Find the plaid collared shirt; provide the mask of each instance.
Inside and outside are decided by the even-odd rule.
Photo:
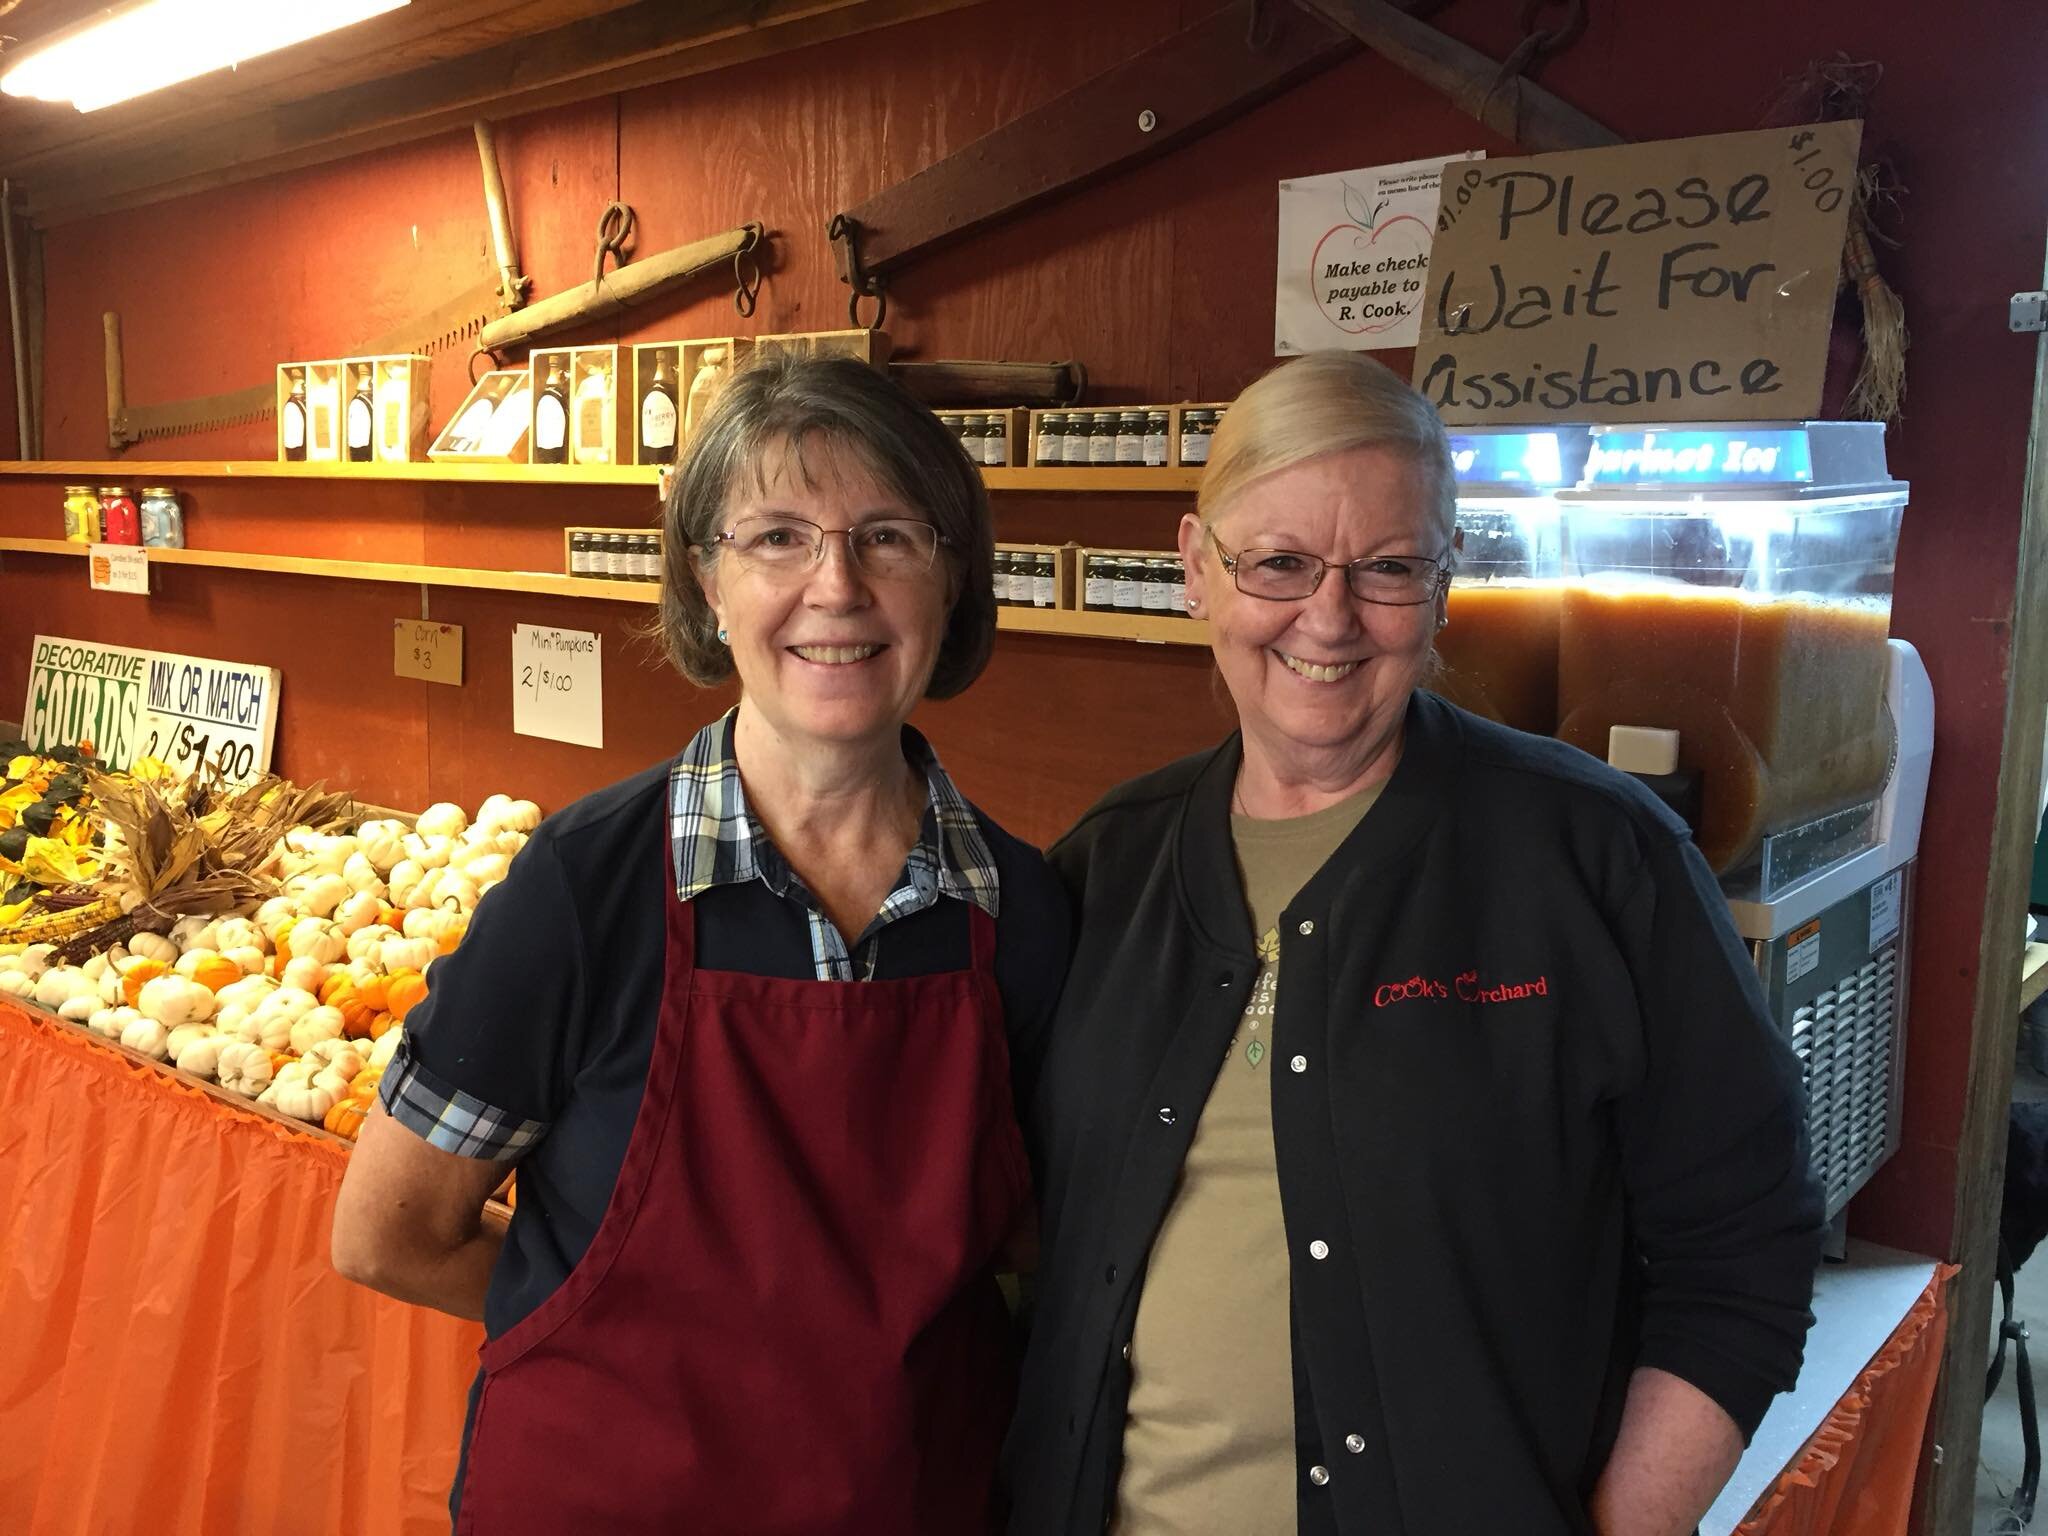
[[[733,713],[701,729],[670,769],[668,796],[671,863],[678,895],[685,902],[716,886],[759,880],[776,896],[799,907],[807,920],[814,974],[817,980],[852,981],[872,978],[886,928],[897,919],[925,910],[945,895],[968,902],[997,917],[1000,896],[995,860],[974,816],[920,733],[905,728],[905,756],[926,778],[927,800],[918,839],[905,861],[900,880],[851,947],[749,810],[732,747]],[[480,1100],[435,1076],[402,1042],[380,1084],[380,1099],[389,1114],[433,1146],[458,1155],[494,1161],[512,1161],[543,1138],[550,1127]]]
[[[714,886],[758,879],[779,897],[798,905],[807,914],[816,980],[847,981],[872,977],[882,933],[892,921],[929,908],[941,895],[969,901],[995,918],[1000,914],[995,860],[965,799],[957,791],[927,741],[912,728],[904,728],[905,757],[924,775],[928,794],[919,837],[908,855],[899,881],[851,947],[748,809],[732,742],[736,709],[701,729],[671,769],[669,791],[671,853],[678,897],[686,902]]]

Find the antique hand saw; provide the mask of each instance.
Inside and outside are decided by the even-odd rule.
[[[108,311],[104,316],[109,448],[119,450],[143,440],[261,421],[275,416],[276,394],[274,382],[239,390],[146,405],[126,401],[119,315]],[[487,323],[506,311],[497,279],[486,279],[433,310],[361,344],[350,354],[367,356],[403,353],[431,354],[473,339]]]

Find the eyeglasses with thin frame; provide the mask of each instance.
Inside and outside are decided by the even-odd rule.
[[[866,575],[881,579],[907,579],[930,571],[939,547],[952,541],[932,524],[917,519],[877,518],[843,529],[826,529],[806,519],[788,515],[763,515],[743,518],[713,536],[707,548],[726,547],[743,567],[776,576],[795,576],[808,572],[822,561],[826,536],[844,536],[851,560]]]
[[[1328,570],[1342,569],[1349,592],[1359,600],[1390,606],[1414,606],[1430,602],[1441,589],[1447,575],[1443,558],[1397,555],[1370,556],[1339,565],[1308,552],[1264,547],[1245,547],[1234,553],[1221,544],[1212,530],[1205,530],[1240,593],[1270,601],[1300,600],[1315,594]]]

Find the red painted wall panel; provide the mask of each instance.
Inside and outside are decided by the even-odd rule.
[[[1856,1208],[1859,1229],[1904,1246],[1945,1251],[2002,716],[2033,346],[2003,331],[2004,296],[2039,279],[2048,103],[1995,7],[1949,7],[1934,32],[1916,7],[1733,0],[1718,8],[1600,7],[1584,40],[1545,70],[1545,84],[1625,134],[1646,138],[1752,127],[1805,63],[1845,52],[1886,66],[1869,137],[1894,159],[1907,187],[1887,268],[1911,310],[1911,396],[1892,460],[1916,486],[1900,561],[1895,627],[1925,654],[1942,710],[1921,877],[1905,1152]],[[594,340],[838,326],[846,309],[821,230],[828,215],[1094,73],[1206,6],[1045,0],[1026,15],[990,5],[709,76],[505,124],[499,134],[525,266],[543,294],[587,279],[597,212],[614,195],[634,204],[643,253],[756,217],[779,235],[757,317],[739,323],[718,283],[592,334]],[[280,765],[327,773],[400,805],[513,788],[553,804],[658,757],[724,701],[620,660],[639,609],[436,590],[428,610],[469,627],[469,685],[457,691],[391,679],[378,641],[390,618],[420,612],[417,590],[175,572],[154,604],[87,596],[75,565],[11,559],[0,575],[0,704],[20,696],[26,636],[38,629],[167,643],[286,665]],[[1382,60],[1362,53],[1174,155],[955,247],[902,275],[890,305],[890,331],[913,356],[1080,357],[1106,400],[1227,397],[1269,363],[1275,187],[1283,178],[1498,143]],[[131,398],[145,401],[249,384],[283,359],[332,354],[489,272],[473,144],[454,133],[426,143],[49,233],[48,454],[101,454],[100,310],[123,313]],[[1221,723],[1205,659],[1177,651],[1005,637],[989,676],[965,697],[922,714],[971,793],[1028,836],[1047,837],[1110,783],[1211,738]],[[195,500],[195,540],[552,568],[561,523],[608,520],[633,500],[605,493],[379,488],[351,496],[238,487]],[[505,645],[515,619],[599,628],[612,655],[604,754],[510,736]],[[1003,536],[1165,544],[1179,502],[1000,497]],[[1513,8],[1463,0],[1437,22],[1500,55],[1513,44]],[[151,450],[208,457],[269,454],[264,428],[213,432]],[[433,370],[435,419],[444,420],[463,390],[463,359],[444,353]],[[0,486],[0,525],[14,532],[19,496]]]

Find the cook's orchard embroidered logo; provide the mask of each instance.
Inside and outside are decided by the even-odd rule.
[[[1409,1001],[1456,999],[1470,1004],[1497,1004],[1549,996],[1547,973],[1531,980],[1514,982],[1489,982],[1475,969],[1460,973],[1449,984],[1419,974],[1405,980],[1380,985],[1374,992],[1374,1006],[1382,1008]]]

